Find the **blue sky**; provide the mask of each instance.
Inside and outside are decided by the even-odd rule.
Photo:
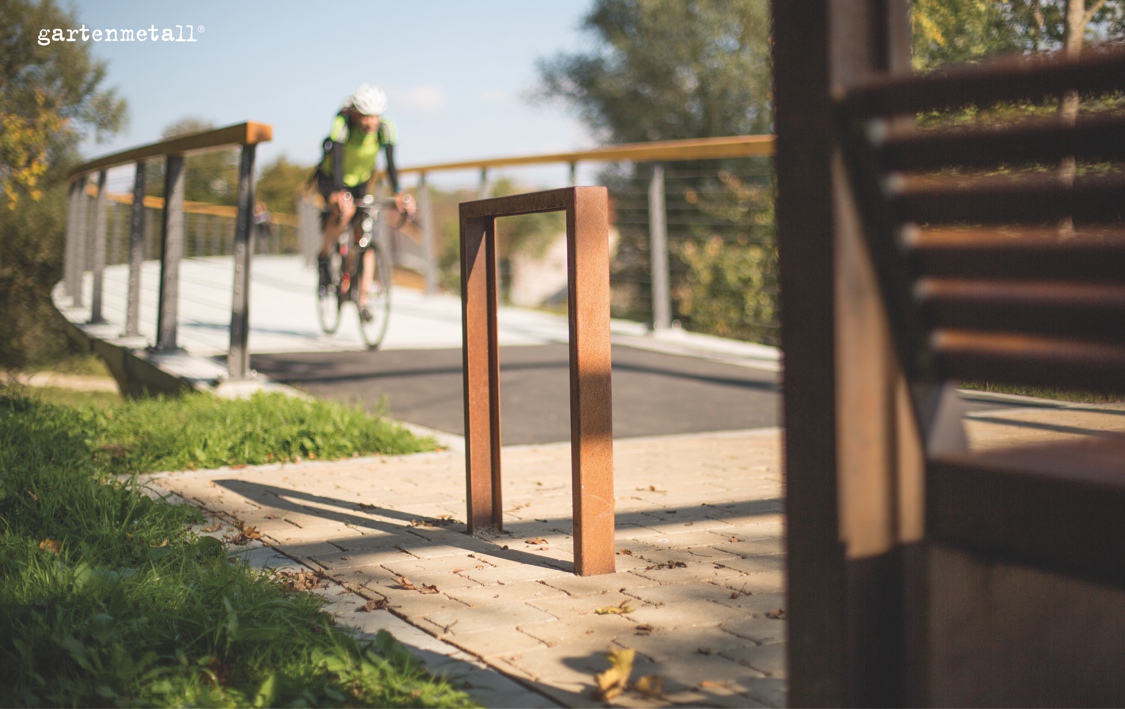
[[[398,125],[400,142],[396,155],[401,166],[578,149],[592,146],[595,142],[573,113],[556,103],[537,107],[524,97],[537,83],[536,60],[590,47],[590,39],[578,29],[593,0],[342,0],[326,3],[254,0],[80,0],[72,5],[80,24],[93,29],[191,26],[196,42],[89,42],[95,55],[108,63],[105,85],[114,87],[129,103],[129,127],[108,142],[83,147],[88,158],[157,140],[165,126],[190,115],[222,126],[251,120],[274,125],[274,141],[259,148],[259,166],[283,154],[296,162],[311,164],[319,157],[320,144],[341,101],[361,82],[382,86],[390,96],[388,114]]]

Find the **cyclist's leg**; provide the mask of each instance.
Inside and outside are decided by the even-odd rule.
[[[327,205],[321,216],[321,231],[322,241],[319,255],[324,258],[329,255],[335,243],[355,213],[355,200],[351,203],[333,204],[329,199],[333,191],[330,177],[317,173],[318,188]],[[354,195],[356,188],[344,189]]]
[[[359,295],[358,302],[361,308],[365,306],[374,280],[375,268],[376,250],[372,244],[363,252],[363,270],[360,284],[361,288]]]

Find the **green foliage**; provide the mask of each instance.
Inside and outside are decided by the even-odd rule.
[[[598,0],[583,23],[597,45],[587,53],[561,55],[540,63],[541,97],[561,99],[577,110],[586,123],[609,143],[766,133],[772,120],[768,6],[766,0]]]
[[[278,214],[296,214],[298,200],[313,168],[292,163],[283,154],[262,169],[256,184],[256,199],[265,203],[269,211]]]
[[[0,192],[7,197],[0,209],[13,209],[25,195],[35,201],[43,190],[62,178],[73,162],[75,149],[81,140],[90,135],[99,140],[117,132],[125,120],[125,104],[113,91],[100,88],[105,75],[105,63],[92,58],[88,43],[53,42],[46,46],[37,44],[40,29],[78,26],[73,13],[60,8],[54,0],[0,0],[0,124]]]
[[[692,191],[686,195],[706,219],[692,227],[693,237],[679,242],[673,253],[687,268],[677,286],[677,314],[695,329],[720,336],[778,345],[778,323],[777,252],[775,241],[772,186],[742,180],[730,172],[720,172],[717,181],[705,192]],[[715,228],[725,223],[737,228]]]
[[[0,205],[0,368],[16,369],[47,364],[66,356],[71,346],[62,328],[62,322],[50,301],[49,290],[62,276],[63,237],[66,215],[66,189],[64,184],[54,183],[39,201],[25,200],[12,212]]]
[[[594,41],[594,48],[584,53],[562,55],[540,63],[540,97],[566,101],[606,142],[634,142],[769,133],[772,122],[772,102],[768,3],[764,0],[598,0],[585,20],[584,28]],[[674,317],[691,329],[773,343],[776,329],[776,286],[770,178],[753,160],[715,160],[671,163],[665,165]],[[615,315],[646,320],[651,317],[647,190],[651,165],[621,165],[601,175],[614,197],[620,238],[613,274]]]
[[[978,60],[988,57],[1011,52],[1051,51],[1061,48],[1066,41],[1068,29],[1066,20],[1069,4],[1080,3],[1084,11],[1082,28],[1075,30],[1089,42],[1119,39],[1125,34],[1125,4],[1119,0],[929,0],[912,0],[913,62],[916,71],[928,71],[945,64]]]
[[[0,0],[0,137],[0,367],[17,368],[49,362],[66,354],[68,346],[49,302],[49,289],[61,276],[62,246],[67,194],[63,180],[77,159],[76,147],[85,137],[104,138],[116,132],[125,121],[125,105],[113,91],[100,88],[105,75],[105,64],[92,58],[89,43],[54,42],[44,47],[36,42],[40,28],[77,26],[73,13],[62,10],[54,0]]]
[[[18,389],[0,389],[0,638],[0,706],[470,706],[465,696],[427,677],[392,638],[384,634],[367,644],[334,625],[317,597],[286,590],[265,572],[228,562],[222,542],[191,533],[189,525],[202,521],[197,509],[150,498],[139,489],[135,478],[118,478],[101,461],[100,445],[125,446],[129,440],[113,438],[89,409],[50,406]],[[144,408],[146,415],[172,425],[157,409]],[[278,403],[264,398],[255,403],[260,411]]]

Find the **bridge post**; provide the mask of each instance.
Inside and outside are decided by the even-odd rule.
[[[78,214],[81,207],[81,195],[85,185],[85,175],[75,178],[69,185],[67,222],[64,251],[64,277],[65,289],[68,296],[74,302],[81,285],[79,277],[82,271],[78,268],[78,253],[77,244],[79,239],[78,222]]]
[[[432,295],[438,292],[438,272],[435,249],[435,235],[433,219],[432,197],[426,175],[423,171],[420,177],[419,188],[419,197],[425,254],[425,295]]]
[[[654,168],[649,187],[648,198],[648,206],[650,222],[650,249],[652,306],[653,310],[652,326],[655,331],[668,330],[671,326],[671,307],[670,298],[666,212],[665,199],[665,177],[663,164],[657,163]]]
[[[107,200],[106,189],[107,171],[103,169],[99,173],[98,178],[94,220],[92,277],[92,295],[90,323],[96,324],[105,322],[102,313],[107,230]]]
[[[166,159],[165,202],[161,259],[161,271],[156,344],[156,350],[178,350],[177,337],[179,277],[179,268],[183,253],[184,232],[183,211],[184,187],[184,155],[168,155]]]
[[[80,307],[84,305],[83,284],[86,256],[86,192],[87,176],[82,174],[73,181],[70,196],[70,210],[68,215],[69,257],[67,272],[67,291],[71,298],[73,307]]]
[[[227,366],[230,379],[235,381],[245,379],[250,371],[248,345],[249,323],[249,298],[251,255],[250,239],[253,226],[255,143],[242,145],[240,165],[236,223],[234,243],[234,277],[230,334],[230,343]]]
[[[127,296],[126,325],[124,336],[130,337],[139,335],[139,314],[141,269],[144,257],[145,237],[144,201],[146,174],[146,162],[140,160],[135,166],[133,197],[130,213],[128,291]]]

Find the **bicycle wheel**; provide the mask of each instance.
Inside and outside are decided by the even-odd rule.
[[[360,327],[363,340],[369,349],[376,349],[381,343],[385,335],[389,320],[392,282],[392,265],[389,251],[383,243],[376,241],[372,246],[375,253],[375,267],[373,281],[367,297],[366,308],[358,308]]]
[[[317,288],[317,309],[319,322],[325,334],[334,334],[340,324],[342,304],[339,295],[341,276],[342,259],[339,253],[333,252],[329,259],[329,272],[331,277],[330,282],[327,286]]]

